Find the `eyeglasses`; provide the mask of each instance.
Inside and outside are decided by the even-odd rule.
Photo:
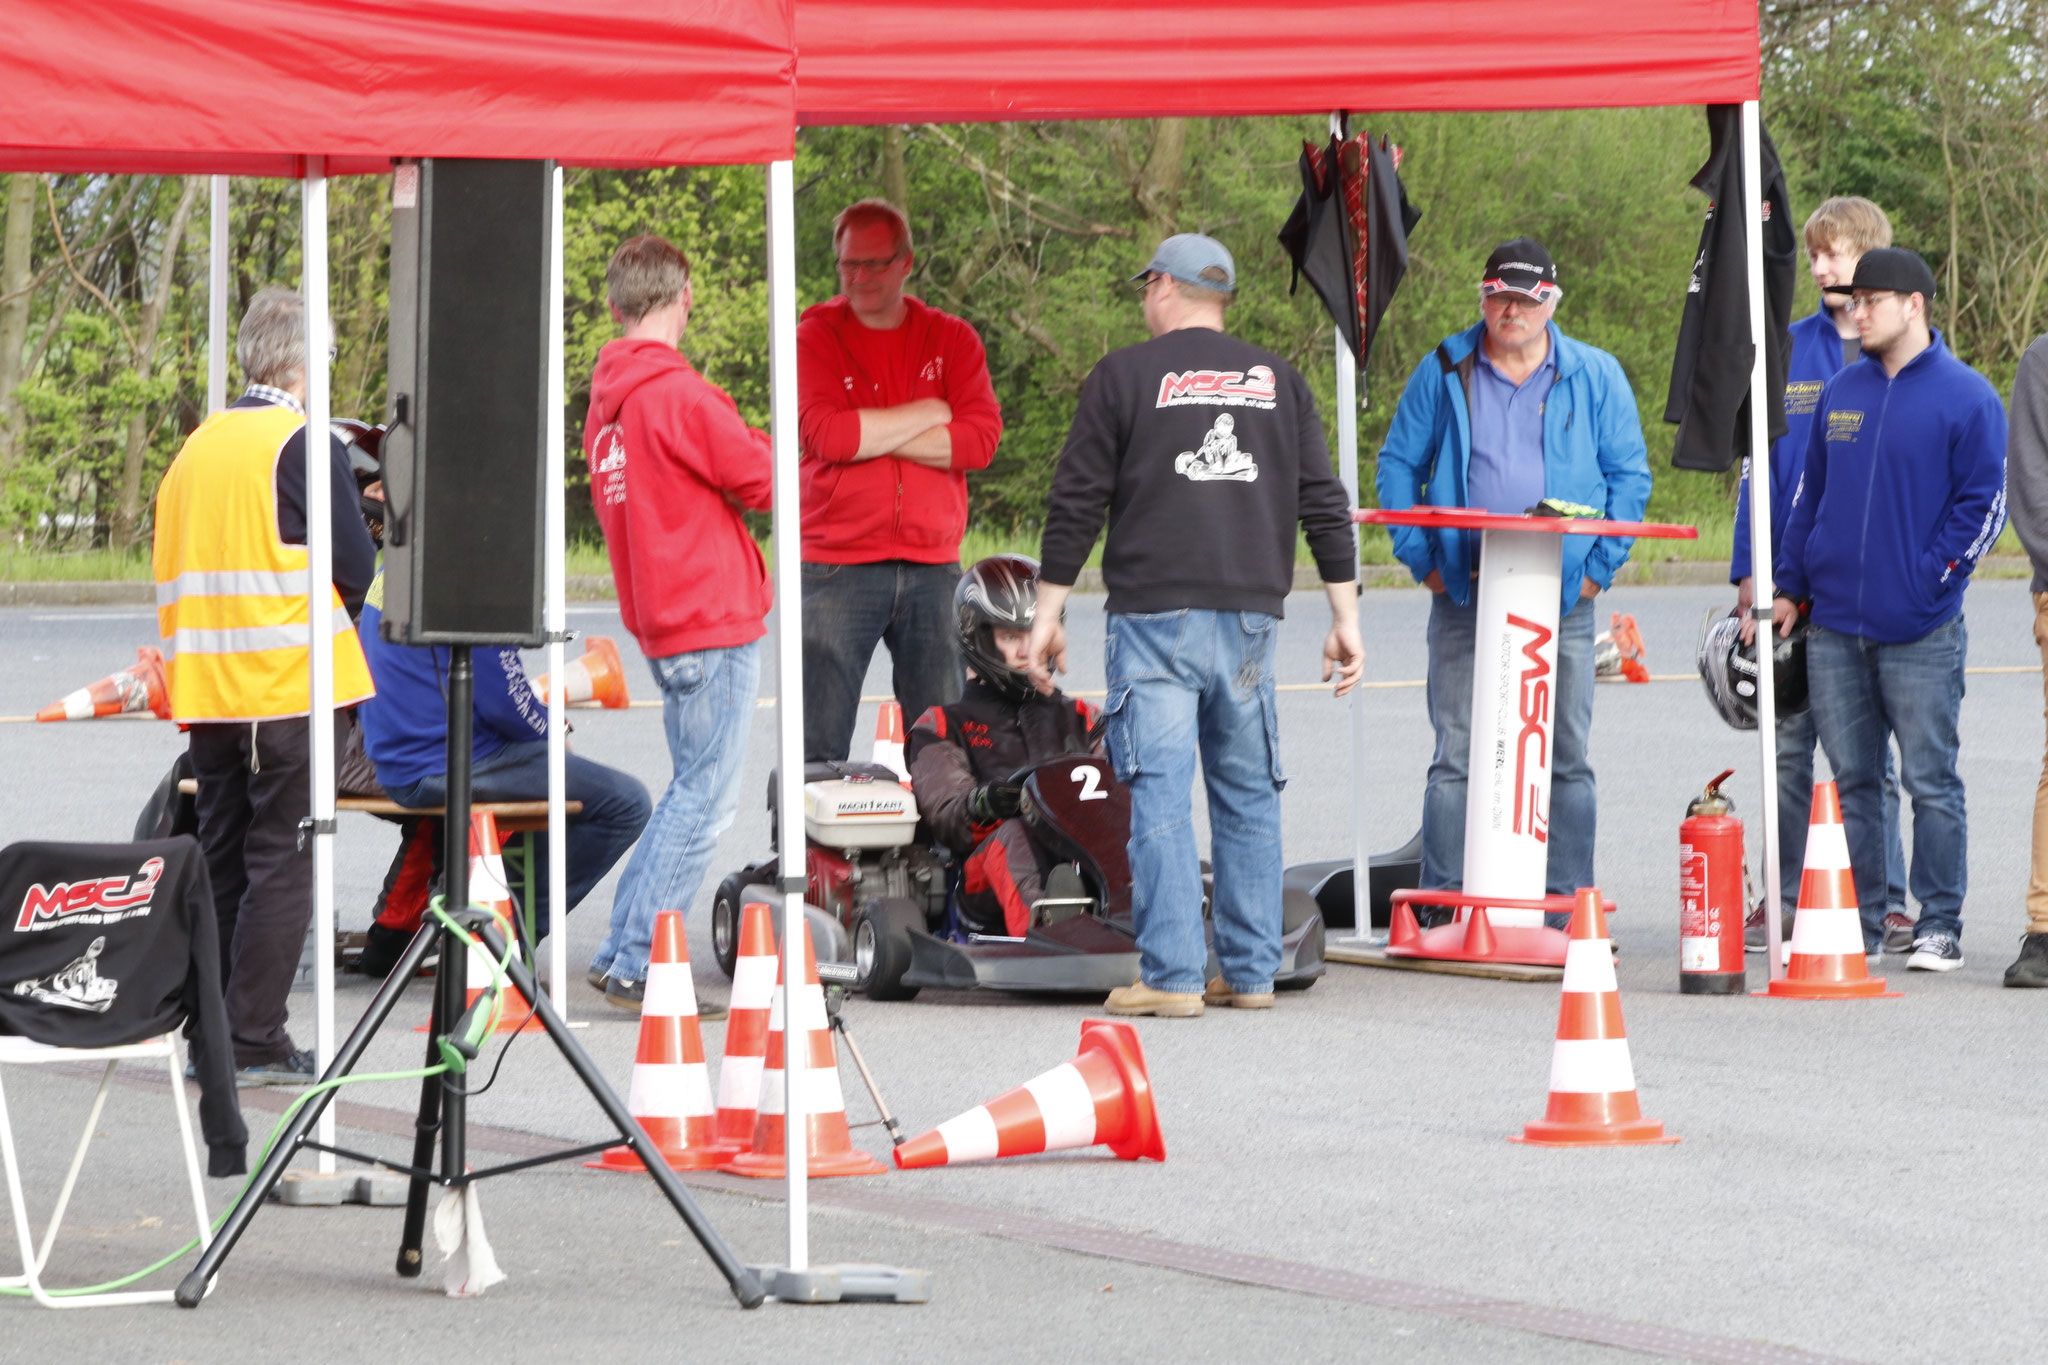
[[[899,251],[887,258],[875,259],[858,259],[842,258],[837,261],[838,269],[846,276],[879,275],[903,258],[903,253]]]
[[[1160,272],[1149,271],[1138,277],[1127,281],[1128,287],[1134,296],[1141,299],[1146,295],[1155,281],[1163,277]]]
[[[1879,303],[1898,296],[1896,291],[1881,291],[1877,292],[1851,294],[1848,305],[1851,312],[1873,310]]]

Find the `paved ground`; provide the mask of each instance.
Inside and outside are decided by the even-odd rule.
[[[1625,1004],[1644,1107],[1686,1140],[1671,1148],[1553,1153],[1502,1141],[1542,1110],[1556,989],[1342,968],[1270,1014],[1142,1023],[1171,1157],[1158,1167],[1071,1156],[821,1185],[812,1238],[818,1259],[881,1259],[936,1268],[939,1298],[927,1308],[738,1312],[638,1182],[565,1168],[511,1178],[485,1191],[494,1241],[515,1282],[477,1304],[454,1304],[389,1276],[395,1212],[274,1210],[260,1218],[214,1302],[195,1315],[153,1310],[93,1317],[94,1339],[112,1359],[264,1360],[322,1326],[331,1359],[383,1358],[481,1338],[549,1354],[587,1344],[659,1350],[687,1331],[692,1348],[816,1346],[853,1360],[987,1346],[1035,1358],[1248,1348],[1312,1359],[1599,1360],[1608,1340],[1696,1359],[2012,1360],[2037,1358],[2042,1239],[2024,1210],[2043,1111],[2034,1057],[2020,1049],[2043,1002],[1997,986],[2020,929],[2043,694],[2037,672],[1974,674],[1962,721],[1973,833],[1965,969],[1942,978],[1891,971],[1904,999],[1832,1006],[1677,995],[1675,831],[1689,795],[1724,766],[1741,809],[1755,810],[1755,738],[1721,728],[1693,682],[1602,688],[1594,740],[1603,793],[1599,877],[1614,899]],[[914,1130],[937,1122],[1069,1056],[1083,1006],[950,998],[851,1006],[849,1018],[894,1106]],[[14,780],[0,796],[5,837],[120,838],[179,743],[167,725],[0,725]],[[109,670],[153,633],[144,611],[0,610],[0,715],[22,714]],[[1282,699],[1288,859],[1341,856],[1350,822],[1345,714],[1324,694],[1290,691]],[[175,1197],[117,1125],[76,1216],[93,1233],[67,1264],[81,1275],[142,1264],[174,1243]],[[1368,818],[1383,847],[1414,832],[1429,741],[1419,687],[1375,688]],[[474,1116],[520,1142],[594,1135],[594,1116],[557,1060],[526,1039]],[[1605,605],[1637,614],[1656,674],[1689,674],[1700,616],[1729,597],[1715,588],[1634,588]],[[9,1078],[19,1126],[32,1143],[31,1198],[47,1199],[61,1161],[53,1143],[90,1095],[82,1077]],[[2023,582],[1971,588],[1972,666],[2036,665]],[[575,747],[659,786],[667,771],[655,712],[577,713]],[[1364,599],[1373,681],[1420,679],[1423,595],[1390,590]],[[348,816],[337,856],[342,926],[359,927],[394,841],[382,825]],[[779,1255],[780,1205],[709,1188],[706,1206],[749,1260]],[[724,868],[759,856],[772,711],[764,707]],[[577,982],[570,1003],[587,1045],[623,1087],[635,1031]],[[1321,603],[1297,595],[1282,647],[1283,678],[1312,679]],[[1100,687],[1099,598],[1074,604],[1074,687]],[[375,1129],[401,1122],[410,1095],[374,1086],[350,1119]],[[611,898],[607,882],[569,925],[572,964],[595,944]],[[76,1320],[31,1315],[8,1336],[63,1352]],[[703,994],[724,998],[699,915],[691,926]],[[376,1066],[412,1065],[419,1041],[394,1031],[372,1053]],[[119,1113],[155,1119],[162,1096],[133,1086],[115,1097]],[[608,608],[574,614],[576,628],[620,633]],[[1265,1259],[1188,1272],[1217,1249]],[[368,986],[347,986],[344,1019],[368,1000]],[[1616,1337],[1617,1321],[1667,1331]]]

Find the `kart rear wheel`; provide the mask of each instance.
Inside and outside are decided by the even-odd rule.
[[[874,1001],[912,1000],[919,992],[919,987],[903,985],[902,978],[911,965],[910,932],[925,928],[924,914],[914,902],[900,898],[879,898],[868,902],[859,913],[854,930],[855,985]]]
[[[744,873],[736,873],[726,878],[718,888],[711,911],[711,934],[714,956],[721,971],[731,980],[735,972],[741,912],[741,897],[744,885]]]

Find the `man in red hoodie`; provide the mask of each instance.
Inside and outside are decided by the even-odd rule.
[[[908,717],[959,699],[963,682],[951,605],[967,513],[966,473],[988,467],[1001,433],[1001,417],[980,339],[968,324],[903,293],[914,262],[908,223],[886,200],[868,199],[851,205],[834,221],[834,248],[844,293],[805,311],[797,333],[801,446],[804,716],[807,761],[838,760],[848,755],[864,678],[878,640],[890,648],[895,695]]]
[[[585,442],[595,509],[605,536],[623,620],[646,655],[663,697],[664,723],[675,772],[619,882],[609,932],[593,957],[588,978],[617,1007],[637,1011],[642,1001],[656,913],[690,906],[737,804],[737,782],[756,701],[759,644],[773,595],[763,558],[740,515],[744,509],[768,509],[773,485],[769,436],[744,424],[731,397],[697,373],[677,349],[693,304],[686,257],[661,237],[639,236],[620,245],[607,269],[608,302],[624,334],[601,350],[593,376]]]

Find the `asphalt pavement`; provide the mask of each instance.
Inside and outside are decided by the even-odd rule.
[[[811,1229],[816,1260],[882,1260],[937,1270],[936,1300],[926,1307],[739,1310],[644,1183],[561,1165],[487,1184],[483,1202],[510,1284],[462,1304],[390,1275],[396,1211],[273,1209],[262,1215],[207,1306],[92,1315],[96,1358],[145,1360],[408,1359],[451,1348],[541,1360],[588,1348],[706,1358],[805,1349],[851,1360],[996,1350],[1023,1360],[1258,1352],[1292,1359],[1579,1360],[1621,1357],[1989,1361],[2040,1358],[2042,1235],[2031,1197],[2043,1111],[2037,1061],[2021,1047],[2048,1001],[1998,985],[2022,928],[2033,789],[2040,772],[2042,686],[2024,582],[1993,581],[1968,596],[1971,675],[1961,725],[1972,834],[1963,970],[1935,977],[1883,962],[1900,1000],[1820,1004],[1677,994],[1677,828],[1691,795],[1724,766],[1741,815],[1756,811],[1757,738],[1722,727],[1693,680],[1601,687],[1592,742],[1602,793],[1597,872],[1612,899],[1623,999],[1643,1108],[1685,1140],[1673,1147],[1552,1152],[1504,1141],[1543,1110],[1557,988],[1341,967],[1270,1013],[1140,1022],[1170,1155],[1132,1166],[1091,1153],[818,1184]],[[847,1016],[890,1103],[917,1132],[1070,1057],[1087,1005],[928,995],[910,1004],[851,1003]],[[121,839],[182,741],[158,721],[0,725],[11,780],[0,793],[5,838]],[[1424,594],[1393,589],[1366,594],[1368,764],[1363,796],[1375,847],[1397,846],[1415,832],[1431,741],[1422,703]],[[139,1265],[177,1244],[178,1188],[125,1120],[161,1126],[161,1092],[135,1079],[120,1090],[73,1217],[89,1235],[57,1258],[78,1277]],[[124,663],[155,633],[144,609],[0,609],[0,716],[22,715]],[[1306,688],[1280,695],[1288,861],[1344,856],[1351,826],[1349,706]],[[543,1041],[524,1038],[473,1116],[512,1147],[595,1136],[597,1116]],[[91,1084],[70,1072],[6,1077],[34,1205],[46,1207]],[[1701,616],[1732,600],[1725,588],[1618,588],[1600,607],[1637,616],[1655,675],[1690,675]],[[700,995],[724,999],[701,911],[716,877],[764,854],[773,709],[758,712],[739,813],[690,921]],[[636,1029],[579,980],[611,905],[612,878],[570,919],[571,1013],[609,1077],[626,1087]],[[576,712],[573,746],[660,789],[669,774],[657,711]],[[342,928],[361,928],[396,839],[386,825],[344,815],[335,873]],[[782,1254],[779,1189],[699,1191],[746,1260]],[[349,1091],[348,1141],[402,1153],[412,1096],[403,1086]],[[1279,649],[1282,683],[1313,683],[1326,615],[1318,594],[1295,595]],[[75,1319],[10,1304],[7,1337],[61,1360],[81,1341]],[[1100,598],[1070,607],[1072,688],[1101,688]],[[611,607],[578,606],[571,627],[621,637],[636,696],[656,695]],[[406,1027],[378,1039],[369,1066],[415,1066],[421,1043]],[[369,999],[370,984],[342,978],[343,1027]],[[856,1123],[873,1117],[850,1067],[844,1079]],[[867,691],[887,690],[880,656]]]

